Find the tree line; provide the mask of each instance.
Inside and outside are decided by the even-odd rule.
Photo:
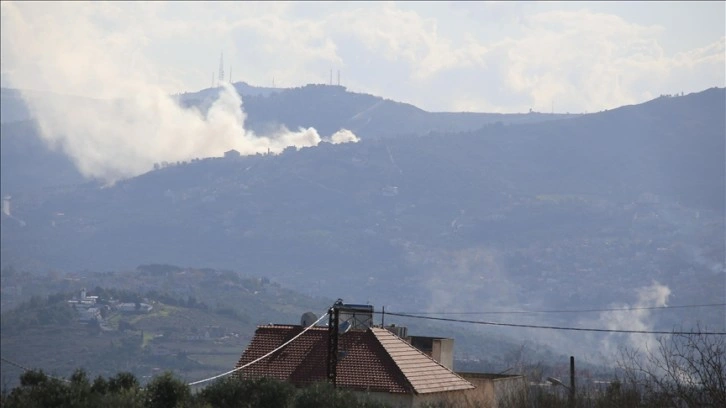
[[[233,376],[217,380],[199,391],[193,393],[190,386],[170,372],[157,376],[143,388],[133,374],[124,371],[109,379],[99,376],[91,381],[84,370],[78,368],[68,380],[51,377],[41,371],[27,371],[20,376],[20,386],[9,391],[3,390],[0,400],[0,406],[10,408],[96,407],[161,408],[183,407],[188,408],[253,408],[323,408],[327,407],[382,408],[387,406],[364,396],[359,396],[347,390],[333,388],[329,383],[321,383],[298,389],[289,383],[272,379],[240,379]]]
[[[47,376],[43,371],[29,370],[20,375],[20,385],[9,391],[4,389],[0,395],[0,407],[104,407],[159,408],[185,407],[196,408],[216,407],[223,408],[381,408],[388,406],[368,395],[332,387],[329,383],[320,383],[299,389],[287,382],[271,379],[244,379],[234,376],[222,378],[194,392],[189,385],[170,372],[155,377],[143,388],[133,374],[124,371],[109,379],[98,375],[92,382],[84,369],[77,369],[68,380]],[[700,331],[661,337],[655,345],[645,350],[622,350],[618,360],[619,370],[617,376],[603,389],[577,389],[577,393],[561,393],[558,387],[551,389],[533,387],[520,393],[510,394],[496,402],[499,408],[595,407],[599,408],[726,407],[726,335],[703,335]],[[427,406],[431,408],[453,408],[457,406],[444,403]]]

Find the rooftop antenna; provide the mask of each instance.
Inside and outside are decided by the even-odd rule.
[[[221,53],[220,58],[219,72],[218,81],[220,83],[224,81],[223,59],[223,53]]]
[[[340,70],[338,70],[337,73],[337,85],[340,86]]]

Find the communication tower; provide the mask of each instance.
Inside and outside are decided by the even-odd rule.
[[[224,80],[223,58],[223,53],[221,53],[220,57],[219,72],[218,79],[218,83],[222,83]]]

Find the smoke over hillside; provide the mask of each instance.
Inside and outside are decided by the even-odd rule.
[[[266,152],[278,153],[288,146],[303,147],[318,145],[322,139],[314,128],[291,131],[283,128],[273,134],[261,136],[245,129],[245,114],[239,94],[228,84],[221,84],[223,91],[205,115],[196,109],[183,109],[164,89],[161,76],[140,57],[139,48],[145,45],[144,33],[120,32],[104,36],[98,28],[105,17],[97,8],[74,4],[53,8],[52,13],[37,4],[18,4],[2,2],[2,70],[4,79],[13,87],[23,89],[23,97],[39,126],[43,138],[50,146],[60,149],[70,157],[84,176],[110,182],[140,174],[150,170],[156,162],[174,162],[203,157],[220,156],[227,150],[234,149],[245,155]],[[355,142],[359,139],[350,131],[340,130],[327,140],[333,143]],[[42,93],[28,91],[41,89]]]

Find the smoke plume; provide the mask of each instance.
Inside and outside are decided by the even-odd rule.
[[[124,32],[105,34],[99,28],[105,16],[96,6],[68,3],[58,6],[2,2],[2,77],[13,87],[20,89],[45,141],[52,147],[60,149],[70,157],[83,175],[110,183],[149,171],[155,163],[184,161],[196,158],[222,156],[226,150],[234,149],[245,155],[268,152],[277,153],[289,146],[302,147],[316,146],[322,139],[314,128],[291,131],[283,128],[275,134],[260,136],[245,128],[245,114],[240,96],[230,84],[223,84],[219,97],[205,114],[194,108],[183,108],[163,88],[154,67],[145,62],[138,49],[146,45],[144,33]],[[349,130],[340,130],[327,139],[332,143],[358,142],[358,138]]]
[[[627,312],[617,311],[601,312],[599,319],[600,327],[612,330],[629,330],[652,331],[654,320],[651,316],[651,310],[642,308],[667,306],[667,301],[671,291],[668,287],[657,282],[653,282],[650,286],[640,288],[637,292],[637,300],[633,305],[621,304],[612,304],[612,308],[633,308]],[[625,343],[629,346],[641,350],[655,343],[655,335],[637,334],[611,334],[602,340],[604,355],[615,355],[618,345]]]

